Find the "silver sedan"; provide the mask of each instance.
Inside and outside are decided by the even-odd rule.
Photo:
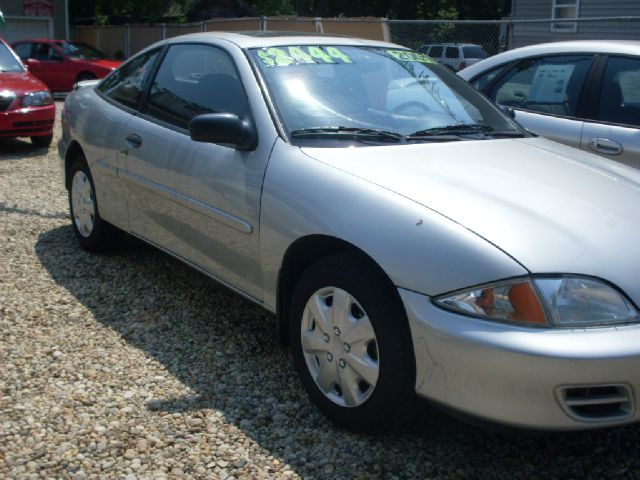
[[[593,40],[550,43],[530,46],[503,53],[477,63],[458,73],[499,104],[513,108],[520,123],[533,132],[574,147],[589,151],[640,169],[640,41],[611,41]]]
[[[640,252],[640,171],[529,134],[474,89],[426,55],[393,44],[335,37],[204,33],[174,38],[148,47],[100,82],[84,82],[67,98],[62,115],[63,135],[59,145],[74,231],[81,246],[90,252],[109,249],[124,231],[164,250],[277,315],[279,337],[291,346],[296,370],[312,401],[333,421],[355,431],[377,431],[398,422],[418,395],[467,415],[516,426],[544,429],[582,429],[628,423],[640,419],[636,398],[640,395]]]

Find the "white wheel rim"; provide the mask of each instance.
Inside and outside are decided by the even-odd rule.
[[[301,344],[307,367],[316,384],[325,396],[338,405],[351,408],[362,405],[372,394],[377,382],[379,373],[378,345],[373,327],[367,314],[358,302],[346,291],[336,287],[326,287],[315,292],[309,299],[305,307],[301,324]]]
[[[88,177],[82,170],[77,170],[73,177],[71,187],[71,198],[74,223],[79,233],[86,238],[90,236],[94,228],[95,216],[95,202],[92,188]]]

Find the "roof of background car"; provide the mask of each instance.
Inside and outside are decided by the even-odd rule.
[[[200,41],[205,42],[214,38],[226,40],[235,44],[241,48],[257,48],[288,45],[325,45],[378,46],[382,47],[401,48],[407,48],[392,43],[380,41],[348,37],[325,35],[315,33],[303,32],[204,32],[185,35],[166,40],[171,43],[176,42]]]
[[[567,53],[567,54],[584,53],[607,53],[640,56],[640,41],[606,40],[575,40],[577,41],[558,42],[538,44],[519,48],[501,53],[470,66],[465,69],[458,72],[459,76],[467,80],[471,79],[480,73],[497,66],[522,58],[541,55]]]
[[[52,43],[58,41],[58,40],[46,38],[31,38],[27,39],[21,39],[13,42],[11,42],[15,44],[22,43],[40,42],[45,43]]]

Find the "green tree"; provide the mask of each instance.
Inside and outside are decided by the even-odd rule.
[[[176,11],[187,12],[193,1],[194,0],[70,0],[69,6],[72,18],[96,18],[98,23],[108,23],[109,18],[113,16],[129,17],[131,23],[138,23],[145,20],[153,22],[167,13],[171,11]]]
[[[292,15],[296,14],[296,10],[295,10],[291,0],[253,0],[248,2],[250,8],[253,13],[257,15],[273,16],[282,15]]]

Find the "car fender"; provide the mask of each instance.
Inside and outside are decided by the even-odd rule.
[[[264,180],[261,214],[261,259],[264,278],[264,306],[275,312],[278,274],[287,250],[296,240],[311,235],[326,235],[351,244],[362,250],[380,266],[396,286],[428,295],[435,295],[465,287],[529,273],[524,267],[504,252],[481,237],[437,212],[391,191],[305,155],[299,148],[277,140]]]

